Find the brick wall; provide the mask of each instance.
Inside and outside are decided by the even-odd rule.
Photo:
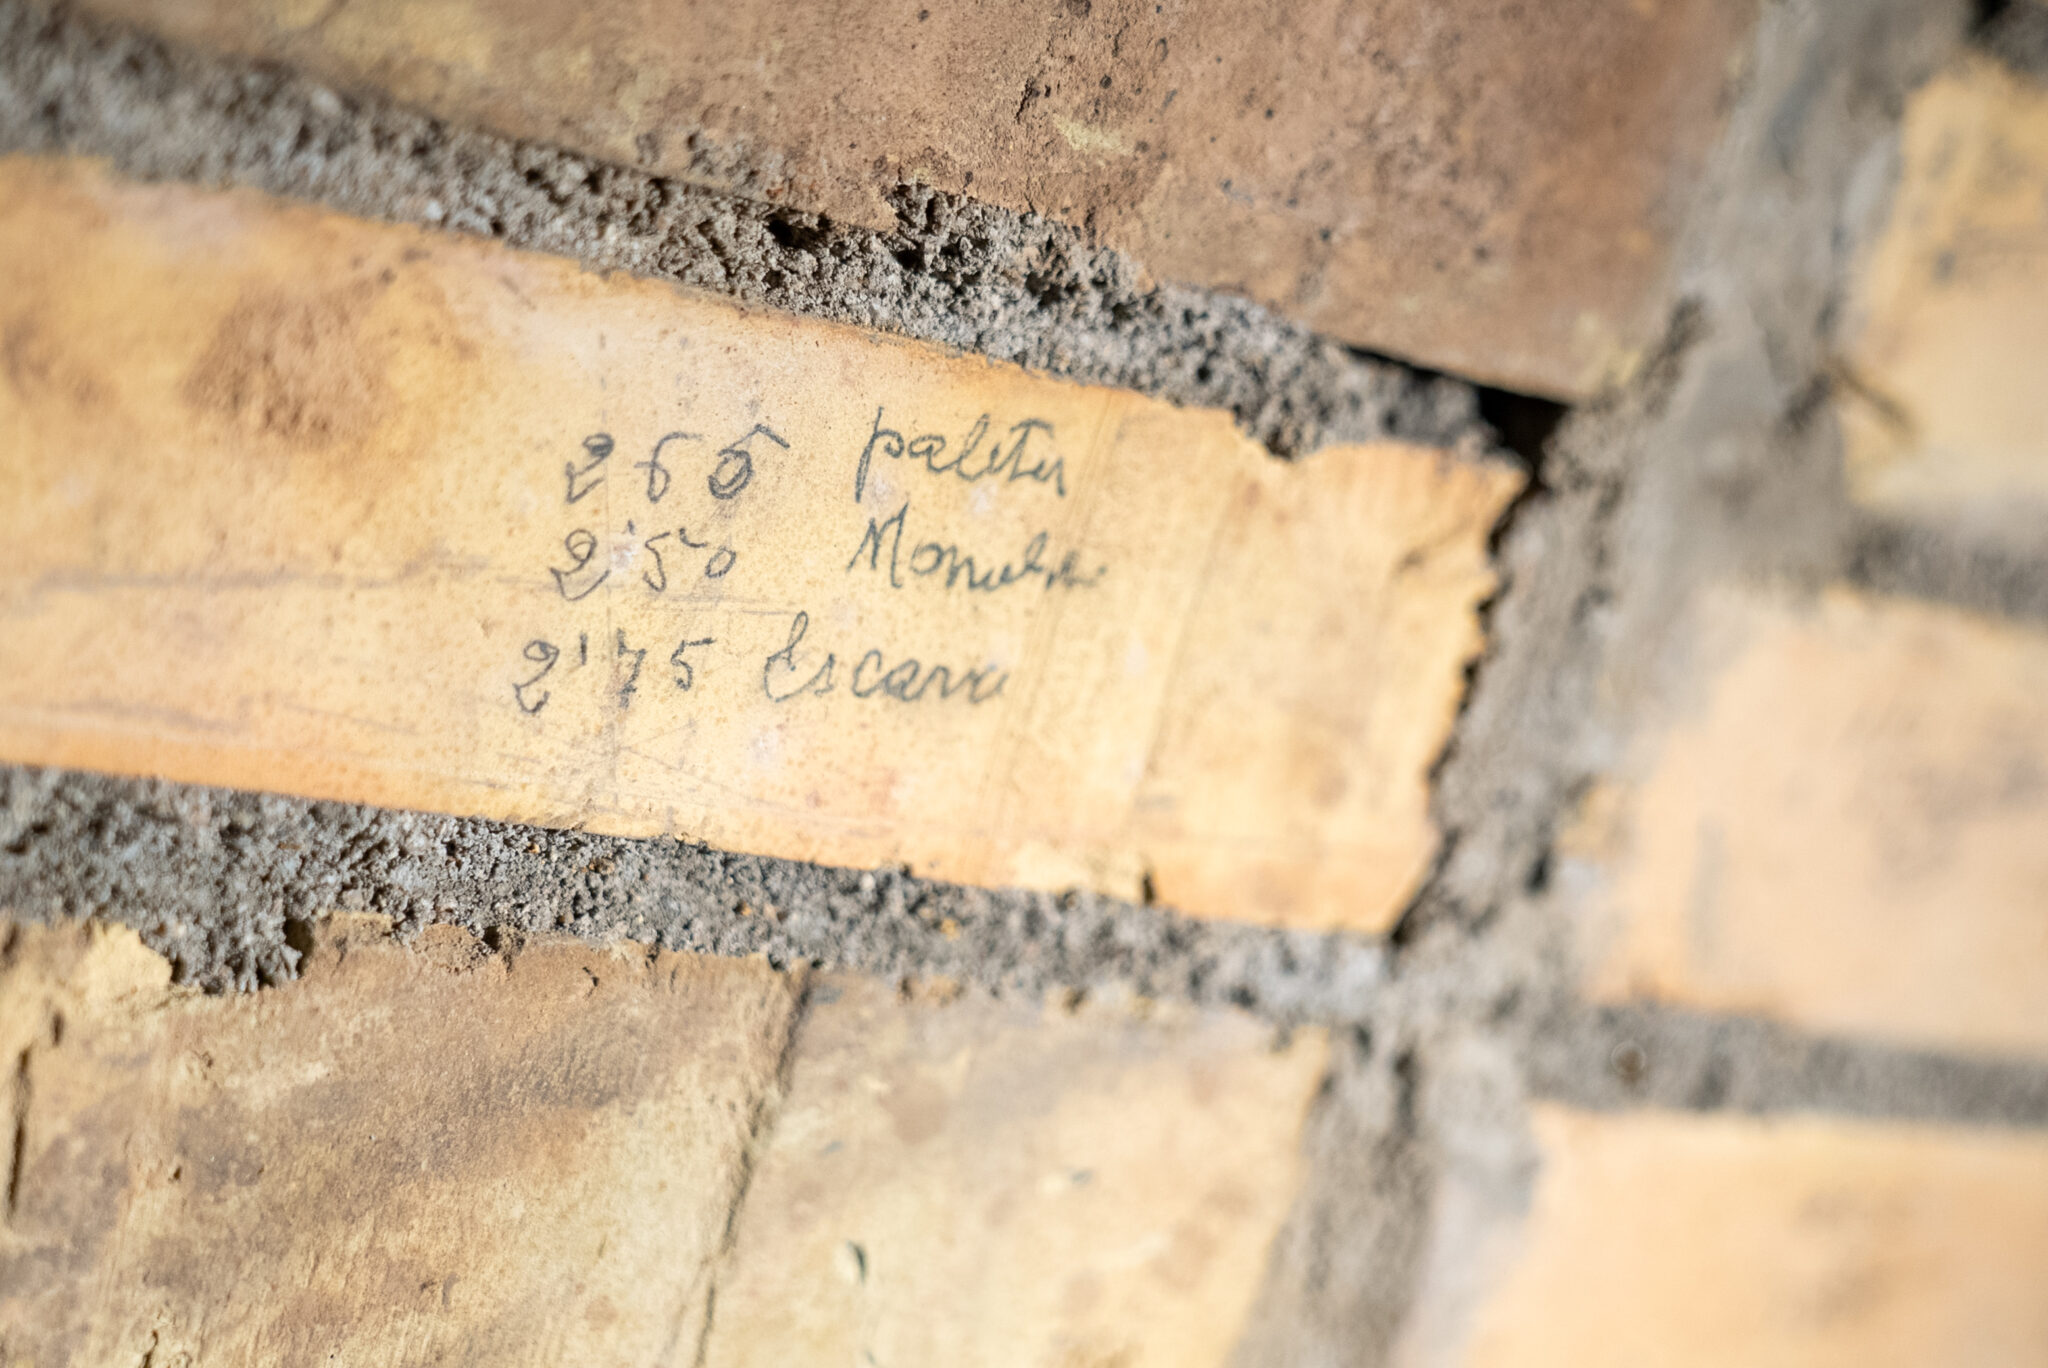
[[[0,2],[0,1095],[0,1363],[867,1364],[2036,1363],[2048,1350],[2048,579],[2048,404],[2035,381],[2048,235],[2048,10],[1927,4],[1326,5],[1273,15],[1180,6],[579,7]]]

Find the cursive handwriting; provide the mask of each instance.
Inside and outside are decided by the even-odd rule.
[[[877,452],[890,458],[920,461],[934,476],[949,473],[968,484],[996,477],[1008,482],[1023,479],[1052,484],[1059,496],[1065,497],[1064,459],[1056,454],[1048,458],[1028,451],[1032,436],[1041,432],[1048,443],[1055,433],[1051,424],[1036,418],[1026,418],[1008,428],[1008,445],[999,437],[982,449],[991,424],[991,415],[981,413],[960,445],[948,457],[948,440],[940,434],[924,434],[906,440],[901,432],[883,427],[884,410],[878,406],[872,433],[858,458],[853,500],[861,502],[873,458]]]
[[[930,540],[914,542],[906,558],[903,553],[910,502],[906,499],[899,511],[884,520],[869,519],[867,529],[846,568],[851,573],[866,558],[867,569],[880,573],[886,544],[888,582],[892,588],[904,588],[903,571],[920,578],[936,579],[949,590],[963,585],[970,592],[993,593],[1010,586],[1042,580],[1047,593],[1056,588],[1092,588],[1101,581],[1108,567],[1099,565],[1091,574],[1079,571],[1080,553],[1069,549],[1054,567],[1044,563],[1050,534],[1041,530],[1027,541],[1020,560],[1006,560],[998,565],[984,558],[985,570],[972,553],[963,554],[957,544]]]
[[[851,672],[847,692],[860,700],[878,696],[909,704],[923,701],[930,695],[943,702],[963,694],[970,705],[979,705],[1000,696],[1010,672],[997,672],[992,665],[960,670],[943,665],[926,665],[911,657],[890,666],[882,650],[870,649],[862,654]],[[772,702],[783,703],[802,695],[824,696],[837,688],[838,654],[827,651],[822,662],[805,675],[810,659],[799,664],[798,653],[811,624],[806,611],[794,613],[785,646],[768,656],[763,664],[762,691]]]

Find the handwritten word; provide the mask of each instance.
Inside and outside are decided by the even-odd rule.
[[[993,665],[959,671],[943,665],[926,666],[914,658],[907,658],[890,667],[882,650],[870,649],[861,656],[850,674],[847,691],[857,698],[885,697],[907,704],[923,701],[936,686],[936,698],[943,702],[963,693],[970,705],[980,705],[999,696],[1010,672],[995,673]],[[821,665],[797,682],[809,660],[799,666],[797,653],[809,629],[809,614],[800,610],[793,615],[786,645],[763,661],[762,692],[773,702],[783,703],[802,695],[823,696],[835,691],[839,656],[828,651]]]
[[[938,434],[925,434],[906,440],[902,433],[882,426],[883,409],[878,407],[872,433],[858,459],[854,489],[854,502],[862,500],[873,457],[878,452],[892,459],[920,460],[934,476],[949,473],[968,484],[995,477],[1009,482],[1021,479],[1053,484],[1059,496],[1066,496],[1063,456],[1034,457],[1026,450],[1033,434],[1042,432],[1049,442],[1055,433],[1051,424],[1037,418],[1027,418],[1008,428],[1009,446],[1000,437],[981,450],[992,421],[988,413],[979,416],[960,445],[947,457],[947,438]]]
[[[846,568],[849,573],[866,557],[868,570],[880,572],[886,541],[888,582],[892,588],[904,588],[903,571],[922,578],[941,578],[947,590],[962,584],[971,592],[992,593],[1013,585],[1042,579],[1047,593],[1056,588],[1093,588],[1105,574],[1107,566],[1099,566],[1090,575],[1078,571],[1079,552],[1069,550],[1054,568],[1044,563],[1050,533],[1036,532],[1025,544],[1021,561],[1005,561],[981,571],[973,554],[962,554],[957,544],[929,540],[915,543],[906,558],[902,555],[910,503],[908,499],[896,513],[884,520],[869,519],[867,530]]]

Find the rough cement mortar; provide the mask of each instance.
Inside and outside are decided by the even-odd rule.
[[[1280,455],[1302,454],[1326,443],[1392,437],[1445,445],[1484,443],[1473,387],[1345,348],[1238,297],[1145,282],[1136,264],[1063,224],[902,183],[889,196],[898,226],[882,234],[536,145],[451,127],[368,94],[342,94],[286,72],[203,56],[28,0],[0,0],[0,151],[61,151],[103,157],[132,177],[244,186],[315,201],[365,217],[450,229],[799,313],[893,332],[1091,383],[1123,386],[1182,404],[1228,409],[1246,432]]]
[[[1232,1360],[1234,1368],[1265,1368],[1285,1364],[1374,1364],[1387,1360],[1412,1300],[1439,1166],[1437,1146],[1424,1133],[1420,1112],[1421,1062],[1413,1052],[1378,1049],[1370,1030],[1356,1029],[1338,1039],[1331,1074],[1306,1126],[1303,1143],[1309,1162],[1303,1190],[1271,1253],[1266,1281]]]
[[[598,943],[625,941],[697,953],[763,957],[771,963],[970,983],[1001,995],[1065,1001],[1099,990],[1245,1011],[1285,1029],[1309,1023],[1336,1027],[1358,1071],[1333,1082],[1324,1109],[1379,1116],[1382,1146],[1414,1133],[1419,1039],[1466,1025],[1439,1005],[1419,1011],[1392,973],[1390,947],[1368,938],[1201,921],[1092,894],[989,890],[921,879],[899,870],[862,871],[736,854],[665,838],[635,839],[62,770],[0,765],[0,909],[34,920],[96,919],[130,926],[171,963],[177,980],[214,991],[248,990],[290,979],[316,920],[341,910],[389,916],[403,938],[434,922],[463,926],[493,945],[526,934],[565,932]],[[1570,1009],[1540,1021],[1513,1008],[1501,1016],[1527,1026],[1534,1088],[1595,1107],[1632,1104],[1761,1110],[1808,1106],[1851,1113],[2048,1125],[2048,1067],[1917,1053],[1672,1009]]]
[[[639,840],[167,783],[0,766],[0,906],[34,918],[91,916],[130,925],[171,962],[178,979],[216,990],[255,987],[293,976],[307,921],[340,909],[389,915],[405,935],[432,921],[463,925],[483,935],[564,931],[599,942],[626,939],[670,949],[905,976],[952,978],[1007,993],[1068,995],[1112,985],[1142,995],[1248,1009],[1281,1024],[1362,1020],[1384,975],[1385,947],[1361,938],[1203,922],[1078,891],[1061,895],[941,884],[894,870],[858,871],[723,852],[666,838]]]

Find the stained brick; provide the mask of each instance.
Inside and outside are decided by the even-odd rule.
[[[1651,727],[1635,779],[1623,778],[1597,796],[1576,852],[1599,865],[1601,914],[1588,925],[1595,993],[1611,999],[1649,998],[1772,1017],[1819,1029],[1946,1047],[2048,1053],[2048,1046],[2048,748],[2048,634],[1938,606],[1834,591],[1807,605],[1750,593],[1711,601],[1692,658],[1696,675],[1667,730]]]
[[[8,1219],[0,1225],[0,1355],[9,1363],[325,1364],[341,1345],[349,1363],[608,1364],[657,1361],[671,1339],[701,1323],[701,1276],[721,1241],[757,1102],[773,1087],[794,1001],[790,982],[756,963],[534,943],[513,956],[489,955],[465,930],[429,927],[412,950],[396,945],[378,919],[344,917],[325,924],[300,982],[260,994],[210,998],[168,985],[169,966],[124,929],[0,925],[0,1033],[13,1128]]]
[[[1873,1368],[1883,1365],[2015,1365],[2048,1357],[2048,1301],[2039,1294],[2048,1273],[2048,1140],[2038,1135],[1895,1126],[1813,1118],[1773,1120],[1660,1113],[1597,1115],[1544,1106],[1533,1118],[1541,1159],[1525,1221],[1503,1240],[1504,1271],[1462,1333],[1408,1344],[1404,1364],[1592,1368],[1597,1365],[1726,1365]]]
[[[1266,1253],[1300,1182],[1299,1133],[1327,1057],[1320,1033],[1303,1032],[1276,1046],[1267,1027],[1236,1017],[1111,1005],[1047,1010],[940,994],[905,1003],[888,986],[839,976],[821,981],[799,1037],[788,1095],[753,1178],[730,1263],[718,1275],[716,1322],[704,1362],[721,1368],[799,1363],[917,1363],[1195,1365],[1225,1364],[1265,1271]]]
[[[1301,1179],[1300,1130],[1327,1063],[1323,1035],[1156,1004],[1039,1006],[837,975],[817,981],[791,1044],[797,981],[754,963],[540,939],[488,949],[464,929],[432,925],[403,947],[382,919],[344,914],[314,923],[300,981],[218,998],[170,986],[170,967],[125,929],[0,923],[0,1040],[9,1208],[0,1230],[0,1347],[9,1362],[315,1363],[344,1346],[348,1362],[667,1363],[911,1362],[1221,1364],[1229,1355]]]
[[[1718,126],[1722,93],[1755,16],[1751,0],[1673,0],[1655,5],[1589,0],[1505,8],[1475,0],[1315,0],[1290,5],[1210,8],[1120,0],[1068,3],[798,5],[501,0],[428,10],[394,0],[311,7],[295,0],[97,0],[85,7],[208,46],[298,66],[345,88],[374,86],[445,116],[886,229],[897,183],[912,181],[1085,225],[1163,277],[1247,292],[1349,341],[1539,393],[1575,394],[1628,367],[1661,326],[1663,277],[1686,198]]]
[[[120,183],[79,162],[0,162],[0,310],[11,366],[0,392],[0,542],[0,757],[637,835],[676,834],[754,853],[869,867],[898,861],[947,880],[1154,895],[1195,914],[1378,931],[1399,913],[1437,848],[1427,777],[1449,734],[1492,577],[1486,535],[1522,476],[1475,454],[1392,443],[1331,449],[1297,465],[1271,460],[1218,412],[1181,410],[1128,392],[1064,384],[837,325],[760,312],[450,235],[374,224],[243,193]]]
[[[1980,57],[1957,65],[1914,95],[1902,128],[1901,177],[1886,225],[1858,273],[1841,403],[1851,492],[1866,505],[2040,548],[2048,514],[2048,392],[2041,383],[2042,358],[2048,355],[2048,91],[1995,62]]]

